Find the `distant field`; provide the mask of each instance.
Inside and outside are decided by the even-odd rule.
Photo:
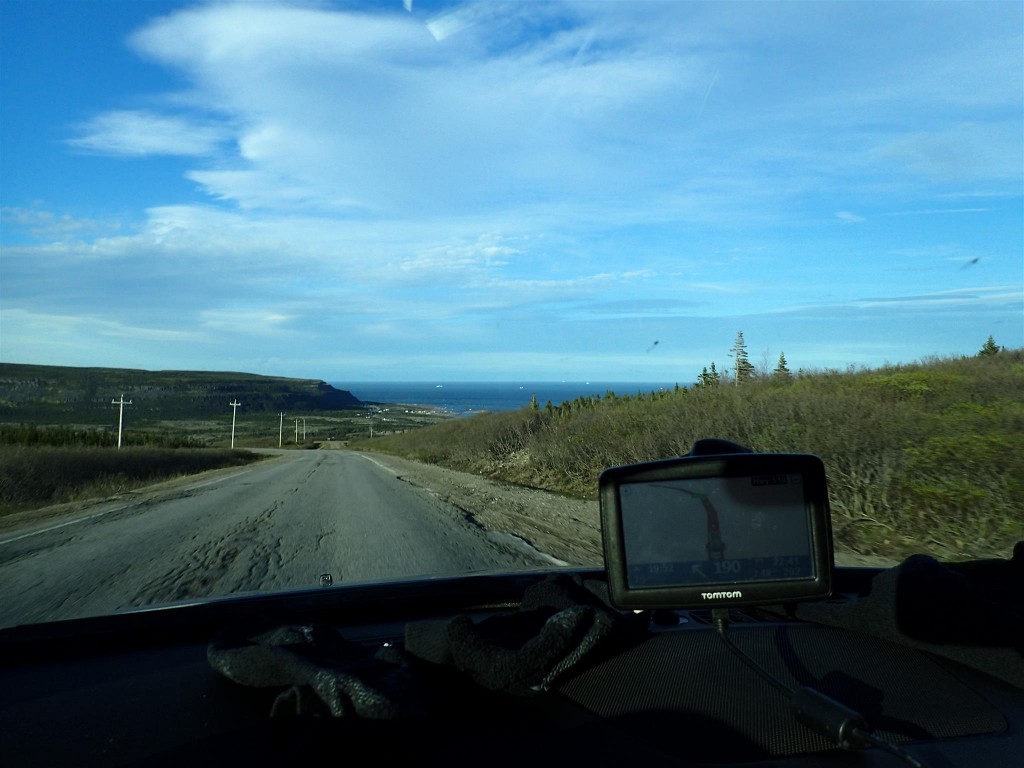
[[[310,412],[287,416],[283,421],[277,413],[239,413],[235,426],[235,451],[231,450],[231,411],[221,418],[147,419],[127,413],[122,436],[123,448],[117,449],[116,410],[114,423],[89,423],[77,412],[70,413],[65,424],[0,423],[0,516],[42,506],[102,497],[183,475],[248,463],[262,457],[243,449],[275,447],[313,450],[323,445],[336,448],[345,445],[349,439],[387,431],[415,429],[445,418],[439,414],[407,413],[401,408],[384,411],[375,405],[322,413]]]
[[[313,447],[324,441],[345,441],[375,434],[384,434],[418,428],[447,419],[445,415],[429,412],[408,412],[400,408],[392,408],[386,412],[375,405],[334,412],[303,412],[288,415],[282,420],[277,413],[251,413],[240,411],[235,422],[235,446],[240,448],[269,447]],[[122,438],[125,446],[178,447],[231,447],[232,413],[229,408],[220,418],[159,419],[143,418],[131,412],[126,413]],[[116,410],[100,423],[82,420],[79,413],[70,416],[62,423],[0,423],[0,445],[62,445],[117,446],[117,415]]]

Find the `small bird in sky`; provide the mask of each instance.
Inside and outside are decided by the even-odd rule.
[[[660,342],[656,339],[646,351],[649,352],[655,348]]]
[[[964,264],[961,268],[961,270],[966,269],[971,266],[978,263],[980,261],[980,257],[976,257]]]

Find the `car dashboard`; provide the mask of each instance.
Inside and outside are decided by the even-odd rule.
[[[509,574],[323,589],[264,596],[234,597],[160,609],[0,630],[1,754],[5,765],[154,765],[211,764],[280,765],[315,759],[347,760],[366,755],[380,763],[428,759],[443,764],[612,764],[650,760],[666,765],[837,766],[903,765],[900,758],[877,748],[844,751],[794,719],[787,698],[729,653],[706,611],[668,611],[626,616],[629,630],[580,654],[542,685],[499,686],[475,674],[471,664],[437,645],[451,639],[456,620],[470,629],[522,615],[524,594],[548,578],[570,578],[600,593],[602,570],[561,570],[554,574]],[[922,766],[1011,765],[1024,753],[1024,691],[1012,677],[860,631],[808,621],[791,605],[731,612],[732,641],[773,675],[794,686],[809,686],[858,711],[881,738],[900,747]],[[273,627],[324,627],[357,652],[349,677],[367,674],[383,653],[400,662],[408,697],[384,716],[351,710],[332,714],[314,697],[287,698],[281,679],[236,683],[211,663],[222,637],[252,637]],[[878,569],[837,568],[833,604],[852,600],[868,591]],[[506,637],[489,636],[505,661],[537,639],[511,624]]]

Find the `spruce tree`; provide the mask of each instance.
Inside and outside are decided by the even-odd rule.
[[[736,385],[752,380],[755,368],[750,362],[742,330],[739,330],[735,341],[729,355],[734,358],[734,373]]]
[[[777,378],[790,378],[791,374],[789,369],[783,352],[780,352],[778,363],[773,373]]]
[[[711,362],[710,369],[705,365],[695,384],[695,388],[708,388],[716,386],[720,383],[720,376],[716,369],[715,363]]]
[[[996,355],[1001,351],[1001,348],[995,343],[992,335],[989,335],[987,340],[977,354],[978,357],[984,357]]]

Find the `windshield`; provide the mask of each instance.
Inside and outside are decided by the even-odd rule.
[[[605,467],[685,454],[697,438],[724,438],[759,451],[814,452],[827,465],[837,563],[886,565],[917,551],[947,559],[1007,555],[1022,530],[1024,443],[1024,7],[1018,2],[289,2],[0,1],[0,627],[215,597],[432,576],[602,565],[596,478]]]

